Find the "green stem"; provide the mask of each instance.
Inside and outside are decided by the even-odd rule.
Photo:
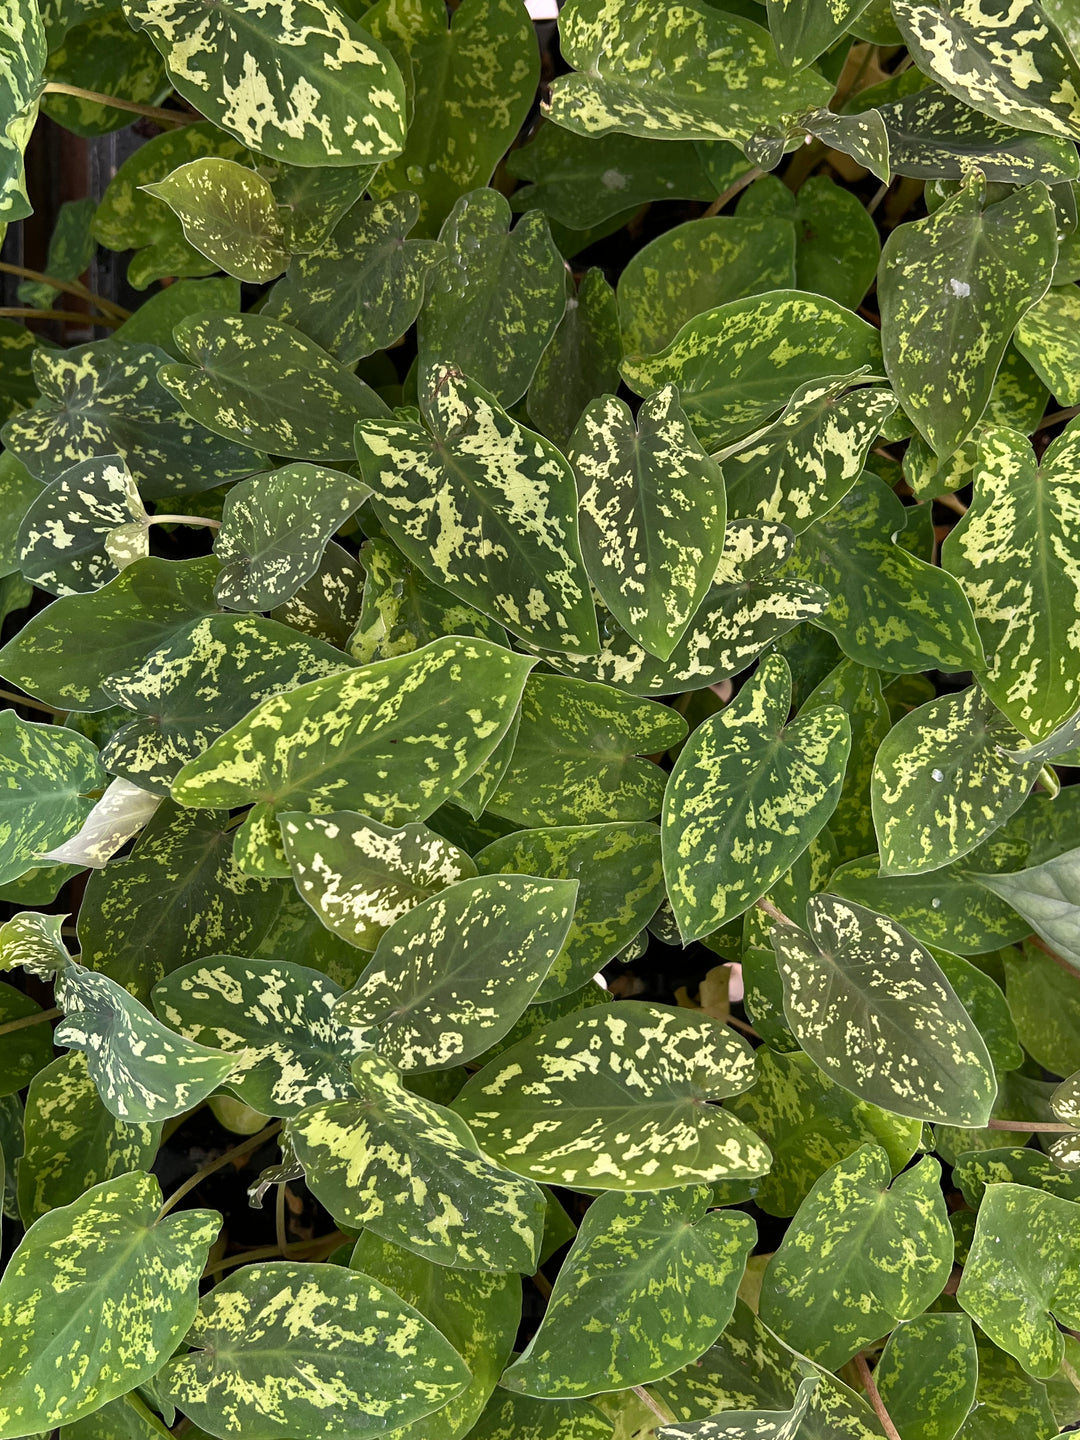
[[[0,1036],[15,1032],[29,1027],[48,1022],[61,1016],[63,1012],[58,1008],[52,1008],[47,1010],[28,1015],[15,1020],[0,1024]]]
[[[196,117],[193,113],[189,116],[176,111],[129,101],[113,96],[58,82],[48,82],[44,88],[44,94],[63,94],[104,106],[140,115],[153,120],[160,124],[178,128],[191,124]]]
[[[255,1150],[268,1139],[280,1131],[282,1124],[282,1120],[276,1120],[262,1130],[239,1145],[231,1148],[198,1170],[174,1191],[164,1203],[157,1217],[159,1221],[175,1207],[178,1202],[216,1171]]]
[[[67,712],[63,711],[32,698],[17,694],[4,688],[0,688],[0,700],[5,700],[17,705],[32,709],[55,716],[65,716]]]
[[[88,301],[104,312],[113,314],[120,320],[130,318],[131,312],[116,303],[94,293],[77,281],[63,281],[58,278],[33,269],[7,262],[0,262],[0,273],[6,273],[39,283],[44,283],[59,291]]]
[[[30,307],[0,307],[0,317],[60,321],[106,326],[114,329],[123,323],[119,318],[109,315],[94,316],[79,312],[52,309],[48,310]]]

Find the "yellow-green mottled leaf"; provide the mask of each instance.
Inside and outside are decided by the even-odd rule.
[[[1063,405],[1073,406],[1080,403],[1080,381],[1077,377],[1080,354],[1077,338],[1077,327],[1080,322],[1080,291],[1075,284],[1052,287],[1023,317],[1017,327],[1014,343],[1049,389]]]
[[[88,793],[104,786],[106,780],[95,746],[83,737],[60,727],[23,721],[11,708],[0,711],[0,762],[3,768],[0,783],[0,882],[7,883],[33,868],[35,859],[75,834],[94,805]]]
[[[838,862],[843,862],[866,854],[876,844],[870,802],[870,788],[874,755],[890,729],[889,711],[881,690],[881,678],[878,672],[849,660],[842,660],[813,690],[801,707],[804,713],[824,705],[839,705],[849,717],[852,741],[840,799],[829,821],[829,832],[835,842]]]
[[[48,88],[42,97],[41,112],[73,134],[89,137],[101,136],[126,126],[128,113],[90,97],[98,95],[116,96],[138,104],[158,105],[169,94],[170,86],[162,60],[147,36],[133,31],[120,5],[106,6],[81,23],[71,25],[58,48],[51,44],[45,75],[48,86],[58,82],[91,95],[51,92]]]
[[[535,996],[536,1003],[552,1001],[579,990],[644,928],[664,897],[659,832],[654,824],[633,822],[520,830],[483,848],[476,856],[476,865],[483,874],[528,874],[579,882],[576,905],[566,941]]]
[[[770,655],[730,705],[710,717],[693,732],[680,754],[666,787],[662,824],[664,866],[667,889],[684,943],[702,937],[741,914],[775,884],[828,821],[838,801],[850,747],[850,722],[839,706],[825,705],[786,723],[791,706],[791,674],[782,656]]]
[[[497,1389],[493,1394],[474,1429],[469,1432],[469,1440],[612,1440],[612,1424],[598,1409],[584,1401],[546,1401]]]
[[[23,154],[37,120],[38,103],[43,87],[43,72],[47,58],[46,36],[37,0],[4,0],[0,13],[0,227],[5,229],[8,222],[21,220],[33,212],[26,190]]]
[[[952,199],[925,219],[896,227],[883,248],[879,279],[883,348],[886,370],[905,411],[939,457],[949,456],[967,436],[988,406],[998,368],[1016,323],[1050,286],[1057,249],[1057,220],[1049,190],[1038,183],[1019,190],[994,204],[987,204],[985,182],[977,175]]]
[[[568,456],[577,478],[582,549],[586,567],[606,607],[630,636],[656,657],[667,661],[708,592],[721,556],[725,535],[726,503],[722,471],[701,446],[683,413],[675,387],[669,384],[645,401],[635,418],[626,403],[607,395],[589,405],[571,437]]]
[[[38,394],[32,371],[32,359],[40,338],[20,323],[5,319],[0,325],[0,354],[3,358],[3,370],[0,376],[0,420],[6,420],[33,404]],[[5,477],[4,484],[5,498],[16,483],[13,478]],[[5,453],[4,469],[10,467],[15,458]],[[32,491],[26,498],[32,498]]]
[[[238,836],[238,854],[247,873],[289,874],[276,815],[301,808],[315,814],[353,806],[389,825],[428,817],[491,753],[512,721],[532,662],[484,641],[450,636],[412,653],[318,680],[265,701],[180,772],[172,793],[181,804],[212,808],[258,802]]]
[[[1061,1430],[1048,1398],[1048,1387],[1029,1376],[1014,1359],[977,1333],[979,1369],[975,1405],[957,1435],[956,1440],[996,1440],[1005,1428],[1013,1429],[1031,1440],[1052,1440]]]
[[[388,51],[331,5],[319,0],[229,0],[209,10],[198,0],[127,0],[124,10],[133,29],[145,29],[164,57],[173,86],[187,101],[243,143],[266,157],[301,166],[354,166],[395,157],[404,143],[405,107],[402,78]]]
[[[893,920],[831,895],[816,895],[808,905],[808,934],[791,923],[774,924],[771,937],[784,985],[784,1010],[799,1044],[829,1078],[860,1099],[910,1118],[965,1127],[985,1126],[998,1089],[985,1042],[931,954]]]
[[[702,441],[710,450],[730,443],[781,410],[799,386],[832,375],[850,373],[864,366],[881,367],[878,333],[863,320],[826,297],[782,289],[717,306],[688,321],[665,348],[655,355],[629,355],[621,366],[623,378],[635,393],[648,394],[671,382],[678,387],[683,408]]]
[[[587,270],[575,292],[568,290],[566,310],[534,373],[525,402],[529,418],[539,431],[564,448],[588,403],[617,389],[622,351],[616,295],[599,268]]]
[[[410,908],[389,926],[357,984],[333,1007],[337,1022],[363,1030],[372,1028],[375,1048],[402,1072],[440,1070],[471,1061],[503,1037],[534,997],[565,943],[574,912],[579,881],[504,874],[459,880]]]
[[[1080,979],[1080,847],[1066,852],[1041,864],[1011,873],[975,875],[978,882],[1001,898],[1014,910],[1063,958],[1076,969]]]
[[[366,1229],[435,1263],[466,1270],[533,1273],[542,1237],[546,1203],[540,1187],[507,1171],[481,1153],[468,1127],[456,1113],[406,1090],[390,1064],[372,1051],[361,1055],[353,1064],[353,1078],[359,1097],[313,1106],[288,1122],[287,1133],[306,1174],[309,1187],[340,1224]]]
[[[802,1424],[807,1415],[812,1396],[820,1382],[817,1376],[811,1375],[802,1380],[791,1408],[783,1411],[729,1411],[712,1418],[683,1425],[664,1425],[656,1433],[659,1440],[794,1440],[795,1436],[802,1434]]]
[[[952,1440],[974,1404],[978,1372],[978,1356],[969,1318],[958,1314],[927,1314],[906,1320],[895,1329],[875,1369],[874,1379],[890,1416],[905,1440]]]
[[[864,1145],[824,1174],[803,1202],[765,1272],[760,1307],[762,1320],[790,1343],[794,1339],[809,1357],[835,1369],[899,1321],[917,1316],[939,1294],[951,1270],[954,1244],[940,1183],[940,1164],[929,1156],[891,1182],[888,1155],[878,1144]]]
[[[570,465],[550,442],[516,423],[489,393],[454,369],[436,367],[420,377],[420,406],[428,429],[408,419],[360,422],[356,427],[356,446],[364,479],[375,493],[374,509],[397,546],[434,582],[528,641],[585,654],[597,647],[596,619],[578,539],[576,486]]]
[[[356,559],[342,545],[332,542],[327,546],[314,575],[302,585],[295,595],[271,612],[271,618],[290,625],[302,632],[325,640],[348,653],[350,637],[359,618],[364,580],[364,572]],[[358,654],[357,658],[364,660],[378,657]]]
[[[953,1177],[970,1209],[977,1211],[990,1187],[1003,1183],[1012,1183],[1055,1194],[1073,1201],[1080,1200],[1080,1176],[1064,1172],[1042,1151],[1024,1147],[1015,1146],[996,1149],[967,1152],[957,1155],[953,1168]]]
[[[573,1246],[562,1265],[540,1329],[500,1381],[504,1388],[552,1399],[577,1398],[649,1383],[682,1367],[710,1346],[730,1319],[747,1257],[756,1240],[756,1227],[748,1215],[727,1211],[706,1213],[712,1195],[708,1186],[691,1186],[656,1194],[613,1193],[602,1196],[589,1208]],[[597,1315],[604,1316],[603,1328],[594,1323]]]
[[[56,973],[66,967],[70,958],[67,948],[62,938],[62,926],[68,916],[47,914],[35,911],[24,911],[17,914],[0,926],[0,971],[8,971],[16,967],[22,968],[39,979],[50,982]]]
[[[220,1224],[220,1216],[209,1210],[189,1210],[157,1220],[161,1197],[157,1181],[145,1173],[133,1172],[95,1186],[71,1205],[47,1213],[29,1229],[0,1280],[0,1320],[5,1338],[0,1366],[0,1437],[17,1437],[79,1418],[150,1379],[180,1341],[195,1315],[200,1274]]]
[[[320,248],[345,215],[365,192],[379,167],[378,163],[346,168],[310,168],[270,163],[260,158],[259,168],[268,178],[285,232],[287,247],[292,255],[308,254]]]
[[[247,283],[265,283],[283,272],[289,259],[285,235],[269,183],[257,172],[224,157],[206,156],[179,167],[159,181],[142,187],[151,195],[165,202],[181,221],[186,241],[221,269]]]
[[[226,1440],[281,1440],[285,1437],[331,1437],[335,1440],[367,1440],[438,1409],[464,1389],[470,1376],[464,1361],[436,1327],[381,1282],[340,1265],[280,1262],[246,1266],[225,1279],[204,1297],[186,1338],[192,1352],[171,1360],[161,1380],[164,1394],[190,1418]]]
[[[512,1170],[546,1183],[613,1190],[651,1190],[765,1174],[770,1154],[757,1136],[728,1113],[705,1103],[747,1089],[753,1080],[753,1055],[744,1042],[708,1015],[629,1001],[564,1017],[505,1052],[470,1080],[454,1103],[487,1153]]]
[[[868,0],[798,0],[768,0],[767,9],[770,30],[782,63],[793,69],[799,69],[809,64],[830,47],[849,27],[866,7]]]

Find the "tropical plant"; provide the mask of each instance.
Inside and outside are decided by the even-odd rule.
[[[1080,21],[1070,0],[568,0],[555,27],[499,0],[0,0],[0,220],[30,214],[22,157],[39,115],[90,138],[139,120],[145,137],[103,193],[59,210],[47,261],[0,320],[0,677],[0,1165],[6,1261],[0,1280],[0,1439],[638,1440],[1045,1440],[1080,1421],[1080,786],[1080,450]],[[82,281],[96,246],[128,252],[133,312]]]

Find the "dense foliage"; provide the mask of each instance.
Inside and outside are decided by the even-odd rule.
[[[22,154],[40,112],[82,137],[139,122],[146,137],[103,194],[60,211],[45,273],[24,275],[22,314],[0,319],[0,678],[0,971],[0,1165],[6,1261],[0,1281],[0,1437],[473,1440],[1049,1440],[1080,1413],[1080,785],[1080,382],[1080,17],[1069,0],[568,0],[556,26],[535,27],[519,0],[40,0],[0,0],[0,219],[28,216]],[[133,314],[80,281],[96,245],[128,252]],[[99,339],[57,344],[64,303],[95,307]]]

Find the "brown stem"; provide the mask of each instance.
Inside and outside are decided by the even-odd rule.
[[[756,901],[757,907],[773,919],[779,923],[797,928],[796,922],[794,921],[770,901],[763,897]]]
[[[751,1038],[761,1040],[763,1037],[748,1023],[736,1017],[729,1014],[725,1022]]]
[[[0,1024],[0,1035],[4,1035],[56,1019],[63,1013],[59,1008],[52,1008]]]
[[[1080,414],[1080,406],[1077,406],[1059,410],[1043,417],[1037,430],[1042,431],[1057,423],[1070,420]]]
[[[51,309],[47,310],[33,307],[19,307],[0,307],[0,317],[8,318],[62,321],[93,326],[97,325],[115,328],[124,322],[112,315],[94,316],[80,312]]]
[[[963,1275],[963,1268],[957,1265],[953,1269],[943,1289],[943,1294],[951,1296],[956,1294]]]
[[[950,494],[934,497],[936,502],[953,511],[961,517],[967,514],[968,508],[957,496]]]
[[[761,177],[764,173],[760,168],[754,167],[730,185],[709,205],[700,218],[707,218],[717,215],[727,203],[756,180]]]
[[[44,94],[63,94],[86,100],[104,106],[144,116],[162,125],[177,128],[191,124],[197,117],[194,113],[187,115],[177,111],[133,102],[113,96],[58,82],[48,82],[44,88]]]
[[[665,1425],[671,1422],[675,1417],[659,1404],[648,1392],[644,1386],[639,1385],[631,1387],[633,1392],[652,1413]]]
[[[552,1285],[539,1269],[530,1279],[545,1300],[549,1300],[552,1294]]]
[[[1060,1367],[1061,1372],[1069,1381],[1078,1392],[1080,1392],[1080,1377],[1072,1365],[1063,1357]]]
[[[9,701],[13,704],[32,709],[55,716],[65,716],[66,712],[29,697],[22,696],[4,688],[0,688],[0,699]]]
[[[855,1364],[869,1399],[886,1435],[889,1440],[902,1440],[900,1435],[886,1408],[874,1381],[872,1374],[865,1358],[861,1353],[855,1357]]]
[[[991,1118],[987,1123],[986,1128],[1019,1132],[1056,1133],[1068,1133],[1076,1131],[1079,1127],[1074,1124],[1058,1122],[1045,1122]]]
[[[286,1184],[282,1183],[277,1186],[277,1193],[275,1199],[275,1233],[278,1247],[283,1255],[287,1252],[289,1242],[286,1231]]]
[[[1080,972],[1072,965],[1047,945],[1040,937],[1033,935],[1027,938],[1027,943],[1038,949],[1047,956],[1060,968],[1076,980],[1080,981]]]
[[[208,1266],[203,1273],[205,1279],[226,1270],[255,1260],[282,1258],[303,1258],[312,1260],[320,1257],[324,1251],[327,1255],[348,1238],[341,1232],[336,1230],[314,1240],[291,1243],[283,1253],[277,1244],[254,1248],[237,1253]]]
[[[239,1145],[231,1148],[215,1159],[202,1167],[177,1188],[164,1203],[159,1213],[158,1221],[170,1212],[182,1198],[196,1188],[206,1178],[218,1170],[255,1150],[283,1127],[280,1119],[274,1121],[262,1130]]]
[[[77,281],[64,281],[43,272],[7,262],[0,262],[0,273],[7,273],[39,283],[44,283],[61,292],[69,294],[88,301],[107,313],[115,314],[119,319],[127,319],[132,315],[130,311],[112,301],[94,293]]]

